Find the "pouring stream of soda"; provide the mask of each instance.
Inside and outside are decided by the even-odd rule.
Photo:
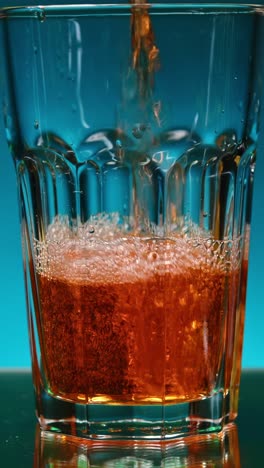
[[[147,108],[151,103],[154,116],[159,126],[160,126],[160,103],[152,103],[152,97],[154,85],[154,79],[155,73],[159,66],[159,50],[155,43],[154,33],[149,12],[149,6],[143,0],[132,0],[131,30],[132,60],[132,66],[136,73],[137,77],[138,94],[139,94],[141,101],[141,105],[143,109]]]

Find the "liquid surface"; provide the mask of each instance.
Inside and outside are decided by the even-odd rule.
[[[112,403],[169,402],[186,401],[203,397],[209,394],[215,387],[220,366],[225,336],[225,319],[233,311],[229,309],[237,282],[237,270],[230,260],[232,251],[222,242],[214,242],[208,239],[189,240],[175,235],[168,239],[152,238],[117,234],[118,230],[88,225],[74,234],[59,222],[50,227],[46,241],[37,245],[38,274],[40,298],[40,320],[42,324],[43,360],[51,391],[55,394],[74,401],[108,402]]]

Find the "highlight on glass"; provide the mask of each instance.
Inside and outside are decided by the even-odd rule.
[[[49,6],[0,8],[1,78],[2,106],[7,138],[16,169],[21,219],[28,318],[37,415],[42,429],[89,438],[171,439],[197,433],[217,432],[237,417],[244,320],[252,192],[259,128],[263,74],[262,53],[262,7],[235,5],[215,5],[145,4],[132,2],[128,4]]]
[[[235,424],[228,424],[220,434],[197,435],[163,443],[147,441],[141,443],[135,440],[123,441],[113,440],[93,441],[65,435],[42,431],[37,427],[35,443],[34,468],[75,468],[97,468],[101,467],[108,468],[152,468],[156,467],[181,468],[193,467],[198,468],[213,467],[222,468],[241,468],[238,435]]]

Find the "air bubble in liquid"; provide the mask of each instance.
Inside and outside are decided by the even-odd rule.
[[[150,252],[148,255],[148,260],[152,261],[156,261],[158,258],[159,257],[157,253],[155,252]]]
[[[63,279],[68,281],[92,283],[129,283],[158,274],[162,275],[170,271],[174,274],[182,274],[194,268],[212,268],[221,269],[226,267],[229,260],[234,266],[240,261],[240,257],[236,258],[237,248],[232,247],[232,243],[224,244],[221,240],[217,245],[214,240],[198,236],[198,238],[184,238],[177,235],[171,237],[169,242],[161,242],[156,238],[142,238],[142,236],[132,235],[124,236],[124,230],[118,222],[119,217],[102,213],[92,217],[85,223],[73,229],[69,224],[69,220],[65,217],[56,218],[52,224],[48,227],[45,240],[41,241],[35,241],[35,256],[38,273]],[[92,236],[91,242],[87,242],[90,228],[95,228],[96,235]]]

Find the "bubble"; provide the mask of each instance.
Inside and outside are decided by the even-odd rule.
[[[148,255],[148,259],[151,261],[156,261],[159,257],[158,253],[156,252],[150,252]]]
[[[124,253],[125,251],[125,249],[123,245],[121,244],[117,246],[117,249],[119,253]]]
[[[212,268],[217,270],[231,268],[239,265],[240,257],[237,253],[240,246],[229,241],[216,241],[212,238],[202,237],[202,231],[194,238],[186,238],[178,233],[171,233],[169,238],[157,237],[143,237],[131,232],[125,232],[117,213],[101,213],[90,218],[86,223],[74,223],[65,216],[56,217],[48,227],[45,239],[41,240],[35,240],[34,245],[35,262],[38,273],[73,283],[84,284],[126,284],[152,277],[157,274],[161,276],[169,273],[173,275],[184,274],[190,274],[193,268],[202,268],[209,272]]]

